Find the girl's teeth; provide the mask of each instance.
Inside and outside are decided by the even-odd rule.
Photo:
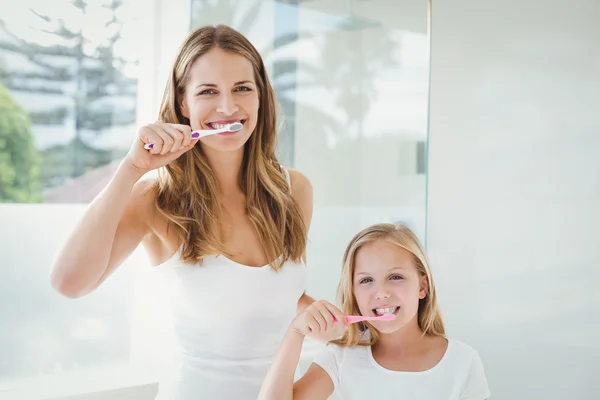
[[[380,315],[385,314],[394,314],[397,309],[397,307],[393,307],[391,308],[381,308],[375,309],[376,314]]]

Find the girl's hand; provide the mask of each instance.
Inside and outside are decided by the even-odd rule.
[[[342,336],[347,327],[345,316],[337,307],[324,300],[320,300],[312,303],[296,316],[291,325],[296,332],[303,336],[310,334],[324,334],[333,338]]]

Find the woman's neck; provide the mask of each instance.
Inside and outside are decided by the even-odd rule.
[[[239,181],[239,175],[242,164],[244,153],[244,149],[242,148],[237,151],[227,152],[223,152],[203,149],[209,164],[218,182],[221,194],[226,195],[240,192]]]

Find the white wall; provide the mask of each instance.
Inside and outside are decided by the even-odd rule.
[[[434,0],[432,8],[432,49],[429,150],[428,215],[428,246],[450,334],[466,341],[478,348],[486,366],[493,399],[557,399],[600,399],[600,388],[597,383],[600,360],[600,301],[598,261],[600,257],[600,118],[600,3],[596,0],[494,1]]]

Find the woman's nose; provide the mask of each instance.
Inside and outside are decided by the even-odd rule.
[[[217,112],[227,115],[231,115],[235,113],[238,109],[237,105],[236,105],[232,96],[227,94],[223,94],[219,99],[219,103],[217,108]]]

